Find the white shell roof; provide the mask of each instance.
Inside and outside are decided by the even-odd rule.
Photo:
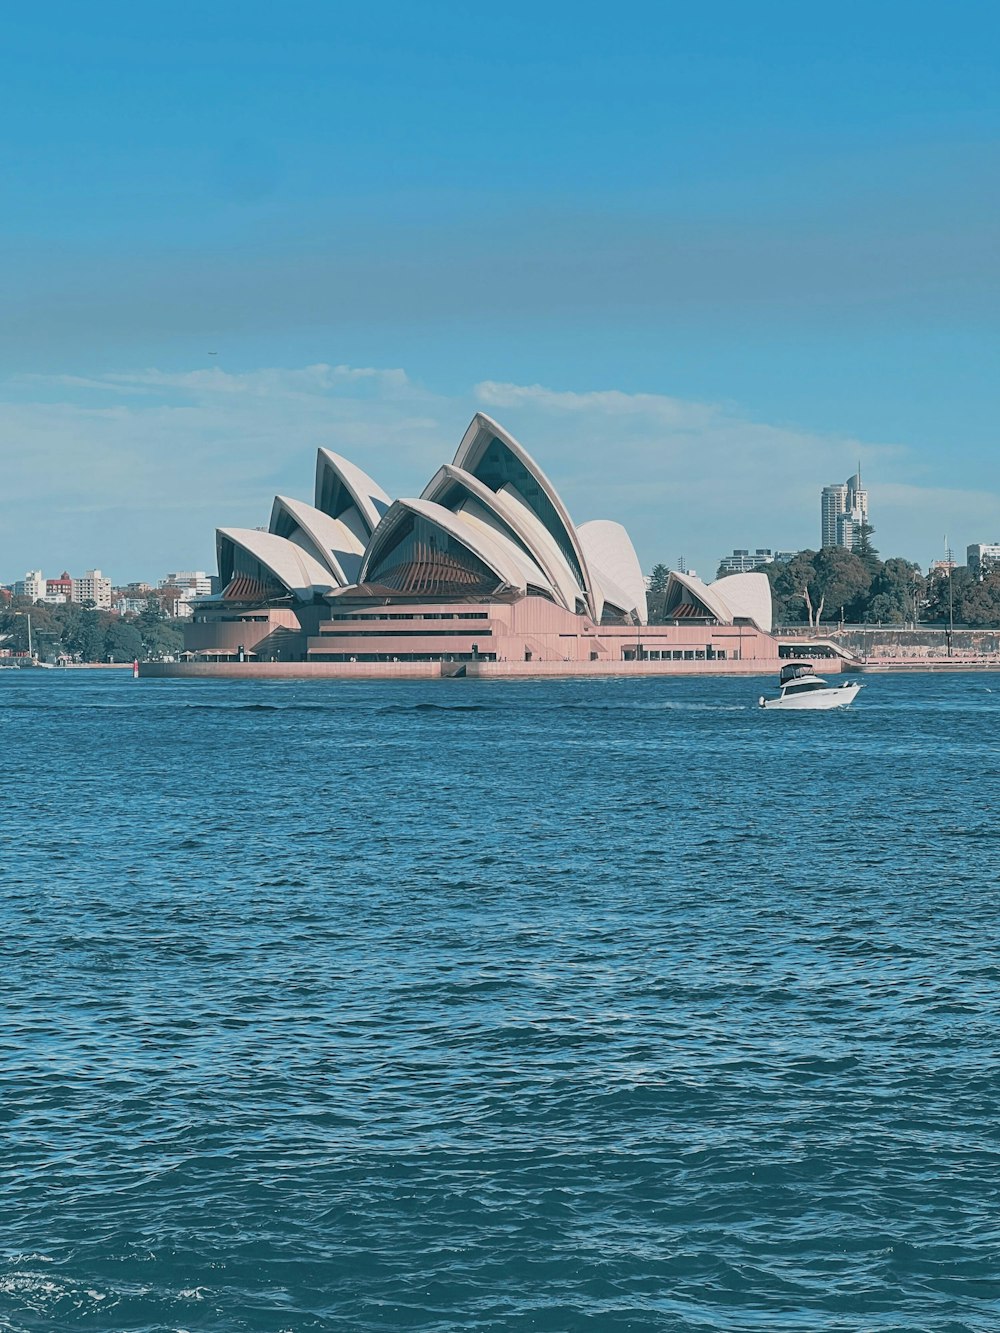
[[[751,620],[762,630],[770,632],[772,621],[772,606],[770,584],[765,573],[755,572],[726,576],[708,586],[695,576],[672,571],[669,582],[678,584],[697,600],[701,602],[721,624],[731,624],[738,618]]]
[[[274,532],[281,512],[287,513],[309,540],[316,558],[327,567],[340,586],[351,583],[337,558],[337,553],[350,554],[360,557],[364,554],[365,544],[342,520],[332,518],[323,511],[302,501],[283,496],[276,496],[273,504],[269,531]]]
[[[538,485],[554,510],[569,545],[580,567],[583,579],[582,591],[588,602],[591,613],[599,622],[601,610],[599,596],[589,572],[586,557],[570,515],[554,487],[525,449],[498,423],[484,413],[477,412],[465,433],[454,458],[454,465],[475,474],[476,465],[492,438],[496,438],[517,459]],[[525,498],[522,502],[530,509]]]
[[[761,630],[769,633],[772,629],[773,607],[770,581],[764,572],[754,571],[725,576],[710,585],[711,590],[724,601],[730,610],[732,619],[741,618],[751,619]]]
[[[383,511],[373,502],[378,501],[384,509],[391,504],[390,498],[374,480],[347,459],[331,450],[321,447],[317,452],[316,483],[315,499],[318,507],[324,470],[328,468],[340,479],[364,521],[370,535],[379,524]]]
[[[498,521],[516,537],[531,553],[532,559],[544,576],[541,584],[548,587],[557,603],[574,612],[577,597],[581,591],[576,577],[554,539],[524,500],[505,489],[495,492],[470,473],[454,465],[444,465],[425,487],[422,497],[438,503],[452,486],[459,486],[467,496],[473,497],[497,516]]]
[[[485,533],[487,537],[499,543],[520,568],[526,585],[532,585],[554,595],[548,580],[537,564],[504,530],[493,511],[474,499],[467,499],[453,511],[463,522]]]
[[[626,529],[619,523],[609,520],[594,520],[582,524],[578,529],[580,540],[593,573],[600,583],[605,599],[627,612],[636,611],[642,624],[646,622],[647,610],[645,582],[638,559]]]
[[[385,540],[406,512],[417,513],[455,538],[481,559],[509,589],[522,592],[536,587],[572,613],[586,607],[599,624],[605,602],[647,621],[645,583],[633,546],[622,524],[600,519],[575,527],[555,488],[519,442],[487,414],[476,412],[451,463],[439,469],[419,498],[391,502],[383,488],[349,460],[327,448],[317,449],[315,505],[284,496],[274,497],[269,530],[222,528],[217,533],[249,553],[279,584],[301,600],[350,585],[352,573],[363,583]],[[764,574],[737,575],[708,586],[692,576],[673,575],[716,619],[728,623],[738,614],[770,628],[770,589]],[[475,475],[479,465],[488,482]]]
[[[216,539],[226,538],[245,551],[271,572],[275,579],[299,600],[310,601],[315,593],[326,593],[336,586],[332,573],[295,543],[271,533],[239,528],[219,528]]]
[[[526,592],[527,580],[517,551],[510,542],[494,532],[487,532],[483,525],[474,525],[440,504],[422,499],[400,499],[394,502],[382,520],[368,547],[359,576],[359,583],[367,582],[369,569],[378,560],[380,547],[407,512],[418,514],[453,537],[473,553],[495,573],[499,581],[522,593]]]
[[[722,596],[695,575],[671,571],[668,583],[676,583],[688,592],[696,601],[701,602],[717,621],[722,624],[731,624],[734,618],[732,612]]]

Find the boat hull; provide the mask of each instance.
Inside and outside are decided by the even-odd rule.
[[[806,711],[827,710],[849,706],[855,700],[863,685],[859,682],[851,682],[821,690],[815,690],[795,696],[772,699],[760,698],[759,703],[762,708],[786,711]]]

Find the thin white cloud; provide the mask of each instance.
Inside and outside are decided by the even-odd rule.
[[[719,408],[696,402],[647,393],[631,394],[615,390],[583,392],[556,391],[537,384],[526,386],[494,381],[483,381],[476,385],[474,391],[478,400],[491,407],[510,408],[532,407],[556,413],[576,413],[597,414],[608,417],[649,417],[673,424],[692,427],[705,425],[719,415]]]
[[[211,563],[215,525],[266,523],[274,492],[310,496],[315,447],[326,445],[353,458],[394,495],[416,495],[439,464],[449,460],[474,409],[482,408],[501,418],[543,465],[577,520],[615,518],[628,527],[645,566],[685,553],[707,574],[733,546],[797,547],[817,544],[821,486],[848,476],[863,459],[880,550],[929,561],[946,526],[956,542],[992,535],[1000,505],[996,496],[915,485],[913,460],[904,446],[831,436],[790,425],[756,421],[732,406],[609,389],[579,392],[488,380],[451,395],[433,395],[399,369],[318,364],[298,368],[147,370],[25,378],[0,386],[0,444],[5,462],[0,499],[0,580],[16,577],[27,567],[99,564],[118,578],[152,576],[161,568]]]
[[[369,381],[384,393],[418,392],[403,370],[341,365],[332,366],[320,363],[297,369],[274,368],[234,373],[215,367],[174,373],[153,368],[137,372],[111,373],[94,377],[81,377],[69,375],[35,375],[18,377],[21,383],[122,392],[175,390],[200,395],[286,396],[296,394],[322,394],[340,391]]]
[[[821,486],[848,477],[861,459],[872,494],[872,512],[882,550],[930,559],[945,512],[977,524],[985,513],[1000,511],[997,497],[920,487],[911,479],[918,470],[906,445],[824,434],[793,425],[757,421],[731,405],[704,403],[663,395],[606,390],[567,392],[540,385],[485,381],[475,386],[477,399],[525,440],[559,482],[573,514],[586,518],[599,513],[626,523],[646,564],[683,553],[710,573],[721,556],[736,547],[795,548],[818,545]]]
[[[116,577],[149,577],[179,561],[212,562],[215,525],[266,523],[275,492],[311,497],[316,446],[326,445],[352,457],[387,486],[417,493],[464,425],[463,412],[443,426],[450,405],[410,382],[403,370],[317,365],[234,373],[217,368],[175,372],[156,369],[91,376],[24,377],[0,387],[0,453],[5,461],[0,489],[0,582],[18,576],[26,567],[98,564]]]

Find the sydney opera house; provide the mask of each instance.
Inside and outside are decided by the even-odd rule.
[[[393,499],[357,466],[327,448],[318,449],[313,504],[281,495],[274,499],[268,528],[220,528],[217,533],[219,592],[199,601],[186,632],[185,660],[194,665],[297,663],[313,674],[422,674],[460,674],[470,666],[479,674],[598,673],[619,664],[716,663],[775,660],[769,584],[763,573],[733,575],[707,585],[691,575],[672,573],[657,625],[648,623],[645,580],[628,534],[619,523],[601,518],[575,525],[557,491],[523,447],[494,420],[477,413],[450,463],[439,468],[418,497]]]

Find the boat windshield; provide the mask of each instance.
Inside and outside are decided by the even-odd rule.
[[[794,679],[813,675],[814,671],[813,664],[808,662],[789,662],[782,666],[779,675],[779,684],[783,685]]]
[[[801,693],[818,690],[823,690],[829,688],[827,682],[816,677],[792,680],[783,687],[786,694],[797,693]]]

